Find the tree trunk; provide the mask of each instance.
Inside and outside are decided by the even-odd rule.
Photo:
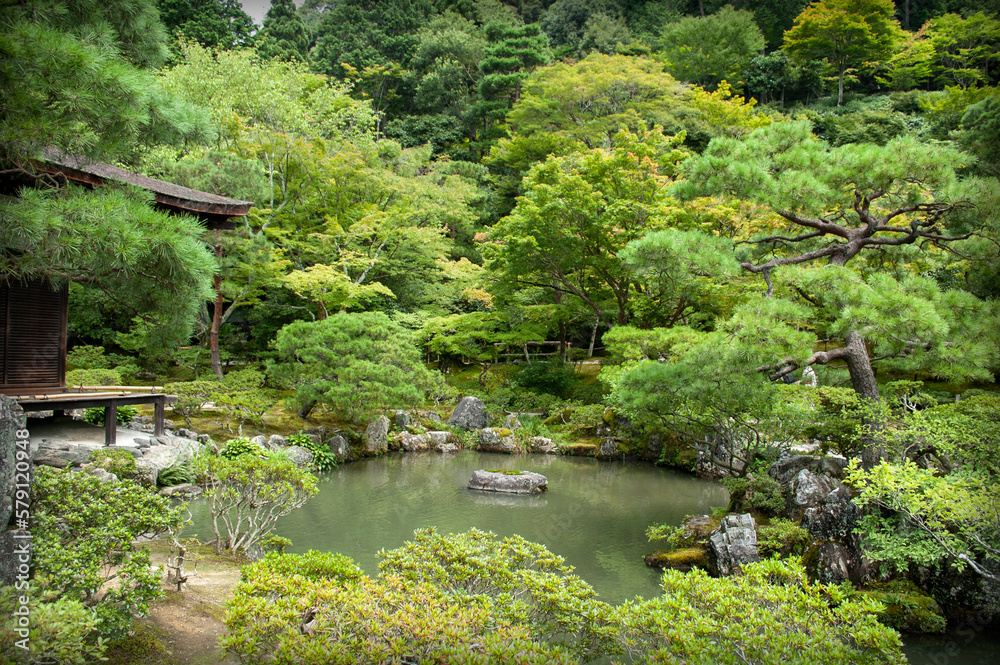
[[[843,100],[844,86],[844,78],[845,70],[841,69],[839,73],[838,82],[838,108],[842,105]]]
[[[862,464],[866,470],[870,470],[884,458],[884,424],[878,410],[880,399],[877,384],[864,339],[858,332],[851,332],[845,337],[846,347],[845,358],[854,390],[861,398],[864,408],[869,411],[862,416],[862,424],[866,429],[863,439]]]
[[[219,333],[222,323],[223,298],[222,289],[222,277],[220,271],[214,278],[215,301],[209,337],[212,368],[218,379],[223,379],[219,346]],[[217,262],[221,271],[222,248],[221,243],[221,230],[215,230],[216,242],[214,249]]]
[[[297,416],[303,419],[308,419],[308,417],[317,404],[316,400],[310,400],[301,407],[298,411]]]
[[[588,357],[593,357],[593,355],[596,339],[598,328],[600,324],[600,318],[596,318],[593,329],[588,350]]]

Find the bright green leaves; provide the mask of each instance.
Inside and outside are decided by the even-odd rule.
[[[491,236],[499,242],[490,248],[491,269],[504,281],[513,284],[529,284],[570,294],[590,308],[598,318],[607,321],[613,317],[620,324],[627,322],[631,280],[617,253],[626,245],[658,227],[662,218],[664,188],[668,181],[655,160],[656,154],[622,147],[610,151],[598,150],[551,158],[533,168],[524,181],[525,196],[519,199],[514,212],[495,226]],[[619,136],[619,142],[627,144],[629,133],[624,131]],[[670,143],[667,139],[662,147],[669,153]]]
[[[499,540],[494,534],[474,529],[462,534],[442,535],[431,529],[415,531],[413,540],[396,550],[381,553],[380,570],[384,576],[396,575],[415,583],[430,583],[446,594],[464,598],[485,599],[498,621],[526,627],[531,639],[556,645],[586,660],[613,649],[615,632],[608,622],[611,607],[596,599],[597,593],[573,572],[563,559],[542,546],[514,535]]]
[[[843,102],[844,74],[848,69],[862,64],[886,60],[890,57],[902,32],[894,16],[895,8],[890,0],[821,0],[812,4],[797,17],[792,28],[784,34],[784,48],[799,60],[824,58],[839,75],[838,105]]]
[[[242,454],[231,458],[220,456],[208,456],[196,457],[193,464],[196,473],[209,475],[213,480],[213,489],[208,492],[216,537],[215,544],[216,554],[225,549],[233,553],[246,553],[270,535],[278,518],[304,505],[309,498],[317,492],[316,478],[290,461],[277,455]]]
[[[786,560],[771,560],[745,566],[740,576],[716,579],[697,569],[685,573],[669,570],[663,575],[663,595],[652,600],[629,602],[616,611],[623,630],[622,640],[630,653],[644,663],[738,664],[747,662],[776,663],[859,663],[900,665],[905,662],[898,633],[878,623],[877,613],[882,607],[866,599],[848,602],[836,587],[809,584],[801,566]]]
[[[666,61],[667,70],[678,79],[711,89],[726,81],[741,90],[744,72],[752,58],[764,49],[765,41],[751,11],[734,10],[731,5],[726,5],[719,11],[708,16],[685,18],[678,22],[666,25],[660,37],[663,49],[659,55]]]
[[[881,606],[867,599],[849,600],[839,588],[808,583],[801,565],[775,560],[748,565],[739,576],[715,580],[698,570],[687,573],[668,572],[663,579],[663,595],[648,601],[641,598],[614,608],[595,599],[593,590],[555,554],[518,536],[503,538],[481,531],[444,535],[431,529],[415,531],[414,538],[399,549],[382,553],[379,578],[360,577],[349,561],[317,561],[318,554],[273,556],[246,568],[225,620],[230,631],[223,643],[248,662],[309,663],[403,662],[520,663],[577,663],[621,655],[636,663],[763,663],[855,663],[900,665],[904,662],[897,633],[876,621]]]
[[[120,639],[128,633],[134,613],[142,616],[148,613],[150,601],[160,596],[160,580],[156,569],[150,566],[149,551],[135,546],[134,541],[164,533],[179,526],[182,521],[182,508],[170,508],[167,500],[132,482],[101,482],[95,476],[69,469],[59,470],[39,465],[33,485],[32,561],[36,584],[45,591],[83,602],[95,614],[99,634],[107,639]]]
[[[884,518],[873,512],[862,518],[860,526],[866,549],[872,558],[898,570],[906,570],[911,564],[931,566],[947,563],[959,569],[969,567],[977,574],[997,581],[1000,573],[996,568],[996,557],[1000,549],[1000,490],[995,477],[966,470],[943,475],[905,460],[902,464],[883,463],[866,472],[856,465],[850,467],[848,480],[857,490],[855,501],[860,505],[889,511],[890,518]]]

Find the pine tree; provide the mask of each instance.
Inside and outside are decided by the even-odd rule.
[[[551,58],[547,38],[537,25],[516,26],[493,23],[486,27],[487,45],[479,68],[483,75],[479,83],[479,102],[474,105],[472,113],[479,123],[470,133],[470,141],[481,156],[499,138],[506,136],[506,131],[500,127],[507,113],[520,96],[521,84],[536,67],[547,64]]]
[[[257,36],[257,50],[262,56],[288,61],[308,61],[308,51],[310,40],[309,32],[296,10],[292,0],[272,0],[271,5],[263,21],[263,28]]]

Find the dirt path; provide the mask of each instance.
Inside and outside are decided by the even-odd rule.
[[[116,653],[109,653],[111,665],[202,665],[240,662],[235,656],[227,656],[217,642],[226,631],[223,621],[225,614],[225,604],[232,596],[233,587],[239,580],[240,561],[230,557],[216,557],[210,548],[198,547],[191,550],[198,560],[197,574],[190,577],[182,592],[177,592],[175,584],[164,585],[166,596],[154,603],[150,615],[137,623],[135,642]],[[163,564],[170,553],[169,544],[160,540],[145,544],[151,549],[153,564]],[[185,572],[192,570],[194,566],[185,563]]]

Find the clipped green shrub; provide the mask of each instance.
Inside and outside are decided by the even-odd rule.
[[[116,423],[120,426],[128,425],[135,416],[138,415],[138,408],[130,405],[117,406],[116,413]],[[105,407],[93,407],[84,410],[83,420],[89,424],[97,426],[103,426],[105,417]]]
[[[263,453],[263,449],[246,437],[238,437],[227,441],[218,454],[226,459],[235,459],[244,455],[253,455],[258,456]]]
[[[730,493],[730,502],[727,511],[736,513],[753,512],[771,515],[783,510],[785,503],[780,483],[765,473],[753,473],[748,476],[739,478],[729,477],[720,480]]]
[[[66,373],[65,381],[68,387],[83,386],[116,386],[122,384],[122,379],[120,374],[117,370],[111,369],[77,369]]]
[[[103,660],[107,644],[106,640],[97,633],[98,621],[94,613],[77,598],[61,597],[48,602],[33,596],[28,606],[30,621],[30,635],[25,641],[28,647],[26,652],[16,644],[21,638],[15,632],[17,617],[13,615],[16,605],[16,598],[21,592],[15,592],[12,587],[0,588],[0,613],[4,618],[0,625],[0,663],[18,663],[72,665],[85,665]]]
[[[220,424],[232,433],[234,420],[238,431],[242,433],[244,424],[249,422],[261,427],[265,426],[264,415],[277,401],[265,390],[261,388],[249,388],[251,389],[230,390],[212,393],[211,398],[218,412],[222,417]]]
[[[341,583],[359,579],[363,576],[363,572],[352,559],[342,554],[310,550],[303,554],[288,554],[271,552],[261,559],[241,569],[241,580],[245,582],[250,581],[260,576],[302,577],[312,581],[331,581]]]
[[[105,350],[102,346],[88,345],[77,345],[68,351],[66,357],[66,362],[76,370],[93,370],[108,369],[112,367],[112,359],[105,355]]]
[[[91,452],[88,459],[95,467],[99,467],[115,475],[120,480],[126,480],[148,484],[145,476],[137,472],[136,460],[132,453],[127,450],[119,449],[99,449]]]
[[[198,381],[168,383],[164,387],[166,393],[178,396],[178,401],[171,405],[172,411],[182,417],[189,429],[192,425],[191,418],[201,415],[204,405],[211,400],[212,394],[219,391],[219,383],[215,381],[197,380]]]
[[[779,518],[773,518],[767,523],[757,525],[758,550],[762,558],[767,558],[773,556],[787,557],[793,555],[802,555],[811,542],[809,532],[790,520]]]
[[[40,465],[36,470],[32,502],[33,509],[32,534],[34,577],[32,588],[42,597],[47,594],[85,600],[96,618],[96,634],[109,640],[122,639],[131,628],[133,617],[147,615],[151,601],[162,594],[158,569],[152,566],[149,551],[138,545],[136,541],[177,529],[183,520],[180,508],[170,508],[169,501],[131,482],[102,482],[92,475],[76,472],[70,468],[59,470]]]

